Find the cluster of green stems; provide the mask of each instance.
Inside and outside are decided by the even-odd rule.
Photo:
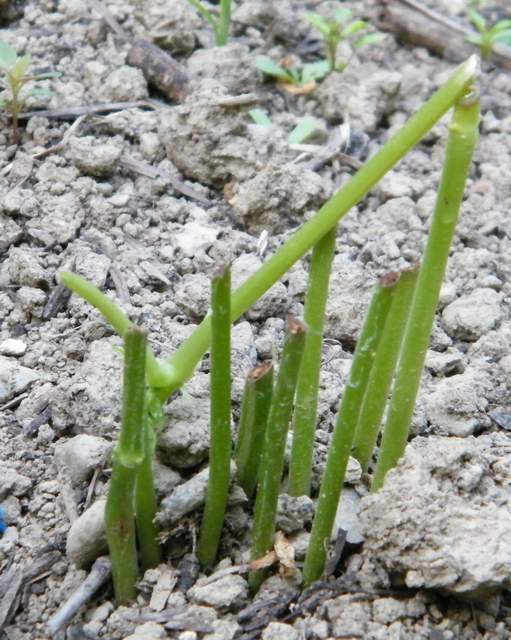
[[[362,168],[251,277],[231,295],[229,269],[213,278],[211,312],[168,361],[157,360],[149,346],[145,348],[145,418],[138,422],[143,433],[144,455],[137,468],[146,463],[148,478],[154,449],[154,429],[166,399],[192,375],[196,366],[211,344],[211,445],[209,485],[198,550],[199,558],[205,567],[216,559],[227,499],[231,451],[230,398],[230,327],[298,260],[313,249],[303,323],[295,319],[288,322],[287,336],[275,385],[271,363],[259,365],[247,381],[238,440],[235,450],[239,480],[250,497],[256,492],[252,554],[254,560],[272,548],[277,502],[283,476],[285,442],[289,423],[293,417],[294,434],[287,490],[293,495],[309,495],[325,310],[338,221],[417,143],[450,108],[454,106],[442,178],[425,253],[420,268],[384,277],[377,285],[360,334],[334,428],[303,571],[304,581],[307,585],[321,576],[348,459],[353,452],[368,470],[387,402],[387,418],[373,481],[373,489],[380,487],[386,474],[404,453],[438,298],[477,135],[479,108],[473,83],[477,73],[477,60],[473,57],[466,61],[411,119]],[[76,274],[63,273],[60,280],[100,310],[115,330],[127,340],[134,326],[114,302]],[[256,572],[250,582],[257,587],[263,575]],[[116,464],[124,464],[117,454]]]

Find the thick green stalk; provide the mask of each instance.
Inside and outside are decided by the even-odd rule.
[[[382,485],[386,473],[397,464],[405,449],[434,319],[441,286],[456,225],[474,149],[478,138],[479,104],[477,91],[473,88],[456,103],[449,130],[449,136],[441,181],[432,222],[403,341],[403,345],[376,469],[373,479],[372,490],[378,490]]]
[[[273,365],[269,360],[258,365],[248,373],[244,391],[240,422],[235,454],[238,481],[248,497],[252,496],[255,490],[258,479],[259,466],[273,390]]]
[[[198,559],[203,566],[209,566],[214,562],[217,552],[227,504],[230,480],[231,430],[231,375],[230,371],[231,329],[230,311],[231,291],[231,277],[229,269],[223,269],[221,274],[214,277],[212,283],[211,308],[212,332],[210,386],[210,404],[211,436],[209,463],[209,476],[206,501],[197,551]]]
[[[293,440],[289,472],[288,493],[294,496],[309,495],[312,469],[314,438],[316,423],[324,323],[331,267],[334,255],[337,228],[333,227],[315,246],[312,253],[308,288],[305,301],[304,320],[308,328],[297,385]]]
[[[137,466],[143,457],[144,445],[141,435],[145,409],[144,393],[145,387],[146,334],[138,327],[130,327],[125,332],[124,351],[123,400],[121,430],[117,447],[113,457],[112,477],[105,510],[105,525],[111,561],[115,595],[118,604],[127,604],[136,597],[135,585],[138,578],[138,569],[133,501]]]
[[[310,584],[321,576],[325,564],[327,549],[337,509],[360,410],[372,366],[392,299],[392,289],[377,284],[356,346],[348,380],[342,398],[328,453],[324,475],[321,483],[319,496],[303,571],[304,583]]]
[[[256,500],[252,535],[251,558],[256,559],[264,555],[273,545],[278,497],[283,473],[286,438],[291,417],[297,377],[304,346],[306,331],[305,325],[294,317],[287,320],[287,333],[281,359],[280,367],[273,395],[264,442],[260,468],[258,490]],[[250,576],[250,584],[253,589],[257,589],[264,575],[262,571],[255,571]]]
[[[154,483],[153,466],[155,443],[155,435],[146,418],[144,426],[145,455],[139,467],[136,479],[135,492],[136,525],[142,569],[145,573],[147,569],[157,566],[161,561],[161,547],[159,541],[159,532],[155,522],[157,510],[157,503]]]
[[[229,36],[229,32],[231,12],[231,0],[220,0],[220,15],[215,30],[215,42],[217,46],[223,46],[227,44]]]
[[[371,371],[359,418],[352,454],[360,463],[363,470],[367,470],[374,449],[388,397],[400,351],[415,285],[417,278],[417,269],[404,271],[400,274],[389,274],[381,280],[388,282],[388,286],[393,286],[392,302]]]
[[[298,229],[294,234],[262,267],[234,292],[231,307],[231,320],[236,320],[244,313],[272,286],[282,277],[291,266],[311,249],[328,231],[332,229],[347,212],[416,144],[453,105],[463,93],[467,85],[473,81],[477,74],[477,56],[472,56],[456,70],[450,78],[396,134],[386,143],[382,149],[366,162],[364,166],[307,222]],[[192,334],[169,359],[173,371],[181,377],[180,384],[191,376],[197,364],[207,350],[210,342],[211,320],[207,316]]]

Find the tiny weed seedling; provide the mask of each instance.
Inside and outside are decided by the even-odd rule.
[[[372,487],[375,491],[404,452],[444,272],[477,136],[480,103],[472,85],[477,74],[477,59],[471,56],[407,123],[309,220],[300,227],[265,264],[231,294],[228,270],[213,280],[212,311],[167,361],[157,360],[150,346],[137,342],[138,363],[145,363],[145,375],[138,370],[138,393],[130,392],[124,402],[138,400],[135,425],[123,418],[107,510],[107,529],[111,531],[134,519],[126,504],[133,501],[141,563],[144,568],[158,563],[160,554],[154,522],[156,507],[151,467],[154,456],[155,432],[163,420],[163,406],[172,393],[184,385],[211,344],[211,452],[209,485],[199,544],[199,557],[204,566],[215,561],[224,516],[230,465],[230,325],[254,305],[298,260],[313,249],[305,307],[306,324],[290,319],[276,383],[272,384],[270,366],[253,373],[246,389],[238,443],[235,450],[239,479],[250,495],[256,493],[251,558],[263,557],[273,545],[277,501],[283,474],[285,437],[294,410],[294,434],[290,466],[290,490],[296,495],[309,493],[325,305],[335,243],[335,228],[343,216],[454,106],[442,178],[425,253],[418,275],[412,272],[378,282],[357,344],[347,385],[341,400],[320,490],[303,572],[305,585],[321,577],[351,447],[372,451],[383,396],[385,402],[393,378],[394,382]],[[60,281],[95,306],[125,341],[125,371],[132,359],[129,340],[140,332],[113,301],[77,274],[63,273]],[[119,602],[133,598],[136,569],[132,526],[127,531],[123,554],[109,536],[114,577],[125,574],[119,564],[131,562],[121,589],[116,586]],[[263,575],[258,565],[251,578],[252,587],[257,587]],[[376,406],[369,402],[368,393],[381,396]]]
[[[308,20],[314,27],[320,31],[324,40],[326,51],[326,60],[329,71],[343,71],[349,63],[349,60],[338,60],[338,48],[341,42],[350,40],[353,52],[367,45],[374,44],[382,40],[386,36],[382,33],[376,32],[360,35],[362,32],[367,31],[370,27],[369,23],[360,19],[352,20],[353,14],[351,10],[344,8],[337,8],[333,14],[333,18],[329,19],[322,16],[316,13],[311,13],[307,14]],[[355,35],[357,38],[353,39]]]
[[[511,46],[511,19],[505,19],[498,22],[491,26],[488,25],[486,20],[483,15],[474,9],[468,8],[467,15],[471,23],[476,29],[478,33],[471,34],[467,36],[467,41],[478,46],[480,50],[481,56],[484,60],[488,60],[492,55],[494,44],[499,43]]]
[[[200,0],[187,0],[190,5],[195,8],[198,13],[203,16],[210,25],[214,32],[216,46],[223,46],[227,44],[229,36],[229,32],[231,12],[231,0],[220,0],[220,11],[218,16],[212,11]]]
[[[29,96],[42,95],[51,95],[51,92],[46,89],[38,87],[25,87],[29,83],[57,77],[61,74],[54,72],[33,75],[27,74],[31,61],[30,55],[19,56],[16,50],[5,42],[0,41],[0,70],[4,76],[2,80],[4,87],[10,95],[0,101],[0,107],[6,110],[11,117],[12,129],[12,142],[16,145],[19,141],[19,132],[18,125],[19,115],[23,111],[26,100]]]
[[[281,87],[290,93],[303,94],[309,93],[314,90],[317,81],[322,79],[329,73],[329,67],[327,61],[319,61],[305,64],[301,67],[291,67],[285,59],[280,64],[265,56],[258,56],[254,63],[255,67],[261,71],[266,75],[276,80]]]

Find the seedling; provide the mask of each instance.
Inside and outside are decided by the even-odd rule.
[[[468,9],[467,12],[468,17],[473,26],[477,29],[478,33],[474,33],[467,36],[467,41],[478,46],[480,50],[481,56],[484,60],[488,60],[492,55],[494,44],[499,43],[511,46],[511,19],[505,19],[498,22],[492,26],[488,25],[486,20],[481,13],[473,9]]]
[[[315,246],[316,285],[309,284],[308,298],[323,301],[328,284],[334,229],[340,220],[432,127],[454,105],[445,165],[431,232],[410,309],[378,464],[373,485],[379,486],[387,470],[395,465],[404,450],[443,274],[477,134],[478,98],[470,89],[477,73],[477,60],[473,57],[466,61],[409,121],[308,221],[254,274],[230,296],[230,311],[223,314],[223,325],[236,320],[256,303],[298,260]],[[370,308],[356,350],[348,385],[343,395],[328,457],[304,568],[304,582],[310,583],[321,575],[348,458],[371,377],[392,305],[392,294],[380,283]],[[291,412],[297,373],[306,376],[306,370],[298,366],[305,337],[301,322],[290,325],[269,416],[261,460],[257,470],[259,489],[257,494],[252,556],[262,555],[272,547],[275,524],[275,510],[282,473],[282,452]],[[137,471],[137,484],[142,468],[147,470],[145,478],[151,481],[150,468],[154,451],[154,431],[162,420],[163,405],[174,391],[181,387],[192,374],[212,341],[218,341],[219,331],[214,312],[206,317],[199,326],[167,361],[157,360],[149,346],[145,351],[146,373],[144,435],[144,456]],[[131,333],[133,325],[118,306],[92,285],[76,274],[65,273],[60,276],[63,283],[94,305],[121,336],[125,337]],[[212,429],[212,450],[226,452],[226,420],[222,427]],[[142,499],[136,501],[136,515],[152,525],[155,506],[151,495],[149,512],[139,516]],[[316,378],[321,354],[316,340],[309,358]],[[322,309],[319,317],[307,316],[315,331],[323,325]],[[256,573],[251,581],[256,587],[261,575]],[[307,442],[303,448],[308,459],[310,446]],[[155,543],[154,535],[147,535],[147,541]],[[204,550],[210,544],[205,534]],[[211,530],[218,531],[218,521]],[[216,535],[211,547],[216,549]],[[314,382],[310,396],[314,399]]]
[[[187,0],[191,6],[195,8],[199,14],[203,16],[213,29],[215,40],[215,44],[218,46],[223,46],[227,44],[229,36],[229,32],[231,11],[231,0],[220,0],[220,12],[218,17],[200,0]]]
[[[0,100],[0,107],[5,109],[11,117],[12,131],[12,144],[19,144],[19,131],[18,127],[19,115],[24,109],[26,100],[29,96],[44,95],[52,95],[49,90],[39,87],[25,87],[29,83],[57,77],[61,74],[57,72],[51,72],[33,75],[27,74],[31,61],[30,55],[19,56],[16,50],[5,42],[0,41],[0,70],[4,76],[2,80],[3,86],[10,93],[10,97]]]
[[[314,90],[317,80],[320,80],[328,74],[329,68],[327,61],[319,61],[306,64],[300,67],[291,67],[285,59],[280,64],[265,56],[259,56],[255,61],[254,66],[266,75],[275,79],[282,88],[291,93],[309,93]]]
[[[385,37],[385,34],[377,32],[367,33],[358,38],[363,31],[367,31],[370,27],[369,23],[360,19],[352,20],[353,12],[346,8],[337,8],[333,14],[333,18],[329,19],[322,16],[316,13],[308,13],[307,18],[312,25],[321,32],[324,40],[329,71],[343,71],[349,63],[350,59],[346,60],[338,60],[337,54],[340,43],[346,40],[351,40],[351,48],[355,51],[365,46],[377,43]],[[352,38],[357,35],[357,40]]]

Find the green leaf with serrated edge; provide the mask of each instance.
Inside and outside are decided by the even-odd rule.
[[[257,108],[249,110],[248,112],[254,123],[258,125],[265,126],[271,126],[272,123],[266,112],[263,109]]]
[[[12,70],[12,74],[18,79],[23,77],[26,73],[31,61],[31,55],[26,55],[17,59],[15,64]]]
[[[289,80],[289,72],[271,59],[267,57],[262,56],[255,59],[254,64],[255,67],[267,75],[278,77],[284,79]]]
[[[330,66],[327,60],[322,60],[304,65],[301,76],[301,82],[304,84],[313,80],[319,80],[323,78],[328,74],[330,70]]]
[[[326,20],[321,16],[317,14],[313,13],[307,13],[306,16],[309,22],[323,34],[327,35],[331,32],[331,28],[327,20]]]
[[[342,32],[342,37],[347,38],[356,33],[360,32],[368,27],[368,23],[362,20],[358,20],[348,24]]]
[[[356,48],[361,48],[361,47],[377,43],[386,38],[386,34],[378,32],[377,33],[373,33],[365,35],[355,42],[353,46]]]
[[[343,23],[350,19],[353,14],[353,13],[350,9],[344,8],[339,8],[334,11],[334,17],[337,22]]]
[[[17,57],[17,53],[15,49],[6,43],[0,40],[0,67],[7,69],[9,69],[16,63]]]
[[[476,27],[481,34],[486,30],[486,21],[484,17],[479,13],[470,9],[467,14],[471,23]]]
[[[319,120],[311,116],[307,116],[302,118],[290,133],[287,138],[287,142],[290,144],[302,144],[318,130],[323,128],[323,123]]]

